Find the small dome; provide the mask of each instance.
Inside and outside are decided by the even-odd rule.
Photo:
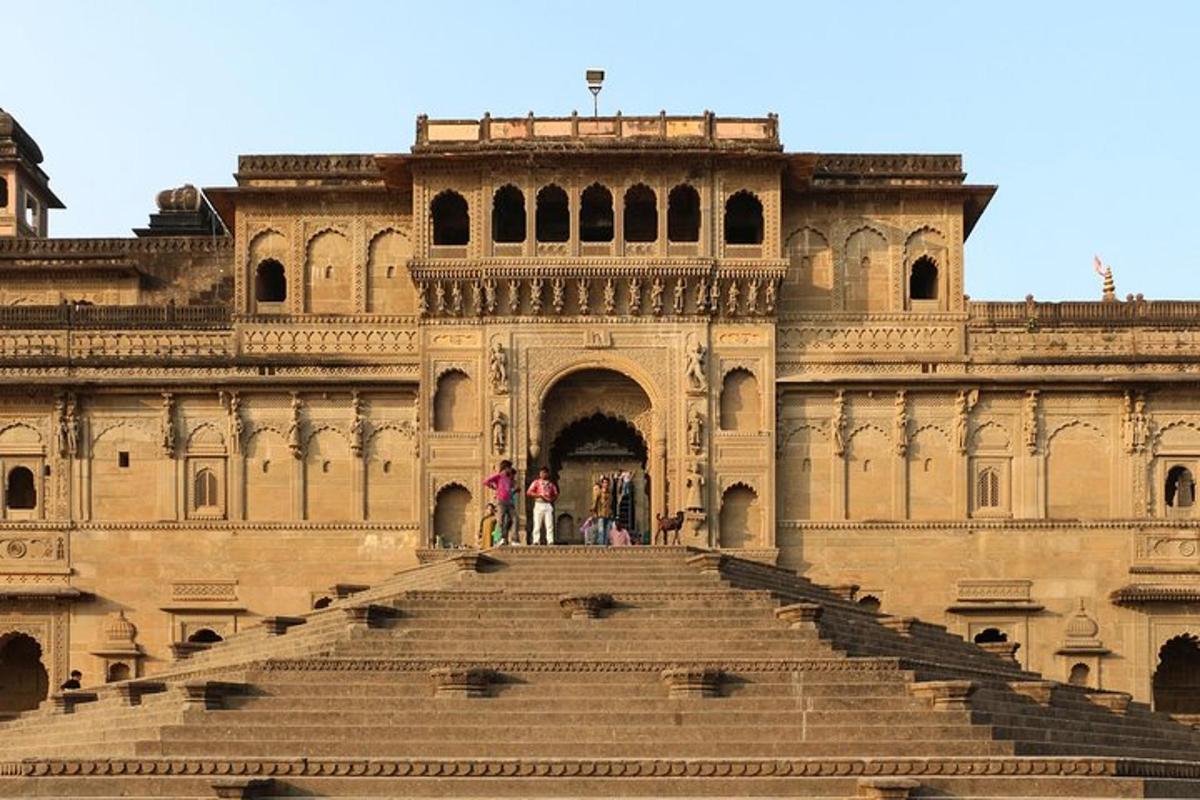
[[[108,640],[112,642],[133,642],[137,632],[136,627],[127,620],[122,609],[109,617],[105,624],[104,631]]]
[[[1066,628],[1066,636],[1071,639],[1091,639],[1098,633],[1099,625],[1085,612],[1083,599],[1081,597],[1078,609],[1068,622]]]

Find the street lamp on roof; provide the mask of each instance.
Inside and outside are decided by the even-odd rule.
[[[589,91],[592,93],[594,105],[594,117],[598,116],[598,96],[601,90],[605,75],[604,69],[591,68],[586,70],[585,75]]]

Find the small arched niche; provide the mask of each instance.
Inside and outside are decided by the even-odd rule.
[[[1180,510],[1190,510],[1195,502],[1195,482],[1193,474],[1189,468],[1182,465],[1174,465],[1168,469],[1164,487],[1164,498],[1166,506],[1171,509]]]
[[[441,375],[437,382],[433,405],[434,432],[463,432],[472,431],[477,428],[473,382],[467,374],[459,370],[451,370]]]
[[[467,535],[469,527],[468,518],[472,497],[470,492],[460,484],[452,484],[443,488],[438,492],[435,503],[433,524],[435,540],[440,540],[444,546],[459,546],[468,540]]]
[[[1182,634],[1168,640],[1160,647],[1158,664],[1152,680],[1155,710],[1163,713],[1194,714],[1200,713],[1200,639],[1191,634]]]
[[[37,506],[37,494],[34,477],[32,470],[25,466],[18,466],[11,469],[8,474],[5,486],[5,505],[8,510],[34,510]]]
[[[939,274],[938,267],[930,257],[922,256],[914,261],[910,268],[909,279],[909,297],[914,302],[937,301],[939,297]]]
[[[719,543],[722,548],[742,548],[754,546],[760,542],[761,522],[761,510],[756,492],[750,487],[744,484],[738,483],[726,489],[722,496],[719,523]]]
[[[727,373],[723,379],[720,400],[720,429],[726,431],[758,431],[761,426],[761,397],[757,379],[750,370],[743,368],[736,368]]]
[[[613,241],[614,229],[613,199],[611,191],[604,186],[597,183],[586,188],[582,193],[580,199],[580,241],[586,243],[605,243]]]
[[[287,300],[287,282],[285,269],[281,262],[271,257],[258,263],[255,272],[255,301],[261,303],[281,303]]]

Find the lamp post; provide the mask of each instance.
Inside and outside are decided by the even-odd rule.
[[[606,72],[602,69],[592,68],[586,70],[585,75],[588,88],[593,95],[594,113],[594,117],[598,117],[598,96],[601,91]]]

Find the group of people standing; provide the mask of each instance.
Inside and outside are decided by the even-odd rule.
[[[627,471],[613,476],[603,475],[594,484],[590,514],[581,529],[585,543],[600,545],[628,545],[632,543],[628,528],[632,526],[633,508],[632,478]],[[494,492],[494,501],[488,504],[478,532],[477,545],[484,547],[506,544],[523,545],[515,513],[517,491],[516,472],[510,460],[500,461],[496,472],[484,480],[483,485]],[[547,466],[542,466],[525,491],[525,496],[533,500],[532,517],[533,524],[528,543],[555,545],[555,503],[560,492]]]

